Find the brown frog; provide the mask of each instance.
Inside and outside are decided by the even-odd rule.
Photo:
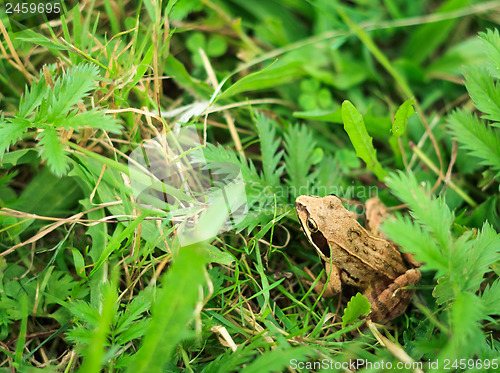
[[[324,292],[324,296],[332,296],[339,293],[343,284],[354,286],[359,289],[368,299],[372,305],[369,317],[373,322],[385,323],[401,315],[406,309],[415,291],[409,288],[418,283],[421,277],[420,271],[416,269],[408,269],[400,253],[393,243],[385,239],[374,236],[359,224],[356,218],[357,214],[346,209],[339,198],[332,195],[324,197],[309,196],[301,195],[296,200],[296,210],[303,230],[324,264],[329,281]],[[368,200],[366,206],[370,209],[381,205],[376,198]],[[378,213],[371,211],[367,211],[367,217],[380,217]],[[373,223],[368,222],[368,226],[372,231],[379,232]]]

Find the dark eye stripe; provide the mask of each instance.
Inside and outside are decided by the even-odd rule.
[[[316,247],[319,249],[326,258],[330,258],[331,254],[330,252],[330,248],[328,242],[324,236],[321,232],[314,232],[312,233],[311,234],[311,239]]]

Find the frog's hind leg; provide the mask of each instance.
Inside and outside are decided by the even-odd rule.
[[[418,283],[421,277],[421,272],[415,269],[410,269],[398,277],[383,291],[373,300],[368,296],[369,300],[372,305],[369,317],[373,322],[385,323],[401,315],[405,311],[411,300],[416,289],[409,289],[406,287],[410,287]]]

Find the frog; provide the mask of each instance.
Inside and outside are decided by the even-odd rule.
[[[368,230],[358,222],[356,213],[345,208],[340,198],[334,195],[330,195],[322,197],[306,195],[296,197],[295,204],[297,215],[303,231],[323,263],[328,280],[324,287],[323,296],[329,297],[340,293],[344,284],[351,286],[366,296],[371,305],[371,310],[368,317],[372,322],[387,323],[403,314],[415,293],[415,287],[421,279],[421,271],[407,265],[396,245],[381,235],[377,227],[382,214],[372,211],[365,212],[367,217],[377,217],[376,222],[367,223]],[[366,201],[366,206],[370,211],[373,207],[380,209],[383,205],[378,198]]]

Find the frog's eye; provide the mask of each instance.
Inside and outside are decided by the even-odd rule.
[[[313,233],[318,231],[318,227],[316,223],[312,218],[308,218],[307,225],[310,231],[313,232]]]

